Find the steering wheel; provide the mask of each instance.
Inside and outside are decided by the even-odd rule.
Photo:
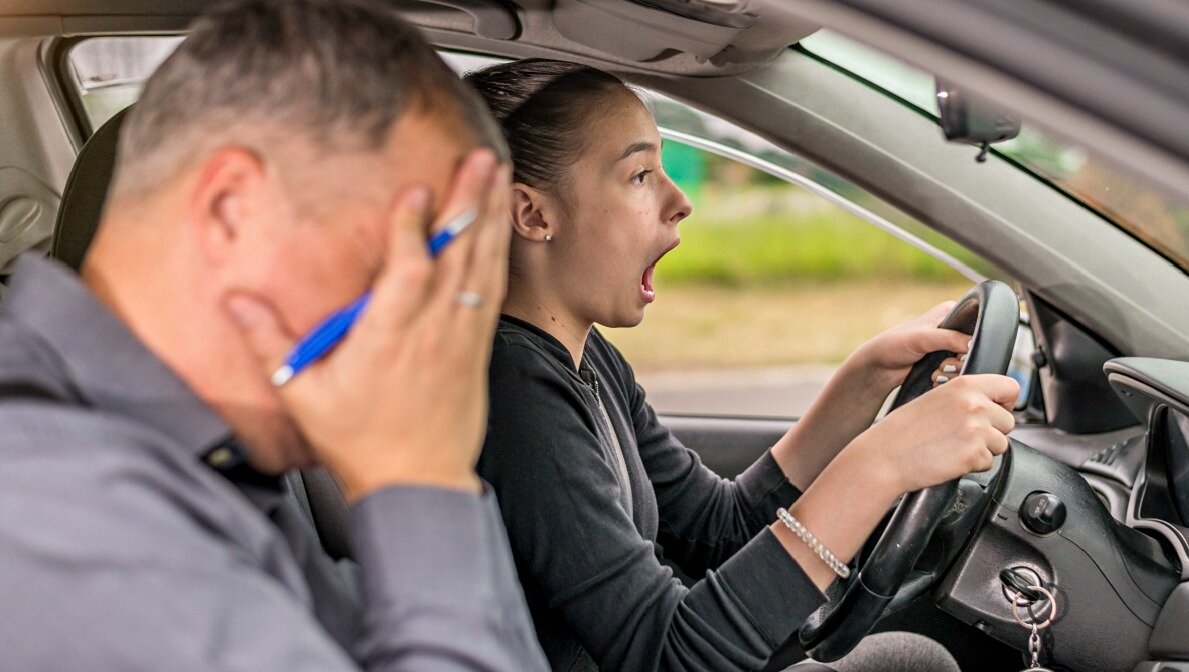
[[[895,596],[919,558],[955,496],[960,478],[904,495],[873,550],[867,557],[860,571],[854,572],[846,583],[830,591],[830,600],[809,617],[800,631],[801,646],[814,660],[825,662],[835,661],[851,651],[876,623]],[[939,326],[971,334],[974,340],[960,374],[1005,373],[1012,353],[1019,323],[1019,304],[1014,292],[1005,283],[988,280],[977,285],[966,294]],[[932,373],[953,352],[939,351],[923,357],[911,369],[891,406],[894,410],[933,388]]]

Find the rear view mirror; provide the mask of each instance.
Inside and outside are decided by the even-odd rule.
[[[1016,137],[1020,130],[1020,122],[1018,118],[995,108],[961,90],[952,84],[938,79],[936,87],[941,126],[948,141],[965,143],[981,147],[981,151],[977,158],[980,162],[985,161],[987,149],[991,143],[1002,142]]]

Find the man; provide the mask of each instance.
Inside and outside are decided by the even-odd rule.
[[[509,171],[499,163],[503,145],[480,105],[410,26],[385,9],[360,0],[244,0],[220,6],[196,22],[190,36],[149,81],[123,132],[110,200],[80,278],[49,260],[21,258],[0,315],[0,667],[7,670],[544,670],[494,505],[473,472],[484,424],[487,358],[505,283]],[[359,586],[326,556],[277,476],[286,470],[321,463],[332,469],[350,501]],[[373,300],[349,336],[331,355],[277,390],[268,379],[299,336],[370,288]],[[435,261],[426,256],[427,231],[473,207],[478,221]]]

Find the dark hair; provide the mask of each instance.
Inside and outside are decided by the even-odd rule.
[[[585,65],[545,59],[526,59],[489,67],[469,73],[464,78],[482,97],[501,128],[511,152],[514,173],[513,180],[546,191],[553,191],[568,175],[567,168],[595,139],[582,131],[593,118],[607,110],[608,104],[624,93],[635,96],[635,92],[614,75]]]
[[[256,140],[264,129],[277,128],[306,140],[321,151],[380,149],[393,123],[410,107],[451,114],[483,144],[488,144],[507,157],[500,133],[476,95],[446,66],[415,28],[376,0],[233,0],[218,4],[195,21],[187,38],[147,81],[141,99],[131,111],[120,142],[116,189],[144,192],[172,176],[221,142]],[[254,149],[267,153],[270,148],[263,142]]]

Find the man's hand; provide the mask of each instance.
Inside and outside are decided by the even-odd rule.
[[[471,207],[478,212],[478,220],[434,261],[428,255],[426,238],[429,192],[416,188],[398,198],[391,213],[386,264],[373,285],[370,303],[345,340],[328,357],[309,367],[279,389],[281,399],[322,462],[341,479],[349,501],[391,484],[421,484],[479,491],[474,467],[482,442],[488,408],[486,377],[494,329],[506,288],[510,209],[509,168],[498,166],[490,150],[476,150],[465,161],[433,229]],[[279,366],[300,335],[287,333],[271,306],[252,297],[236,296],[228,305],[261,363],[261,374],[267,377]],[[483,299],[478,307],[459,301],[460,292],[474,293]]]

